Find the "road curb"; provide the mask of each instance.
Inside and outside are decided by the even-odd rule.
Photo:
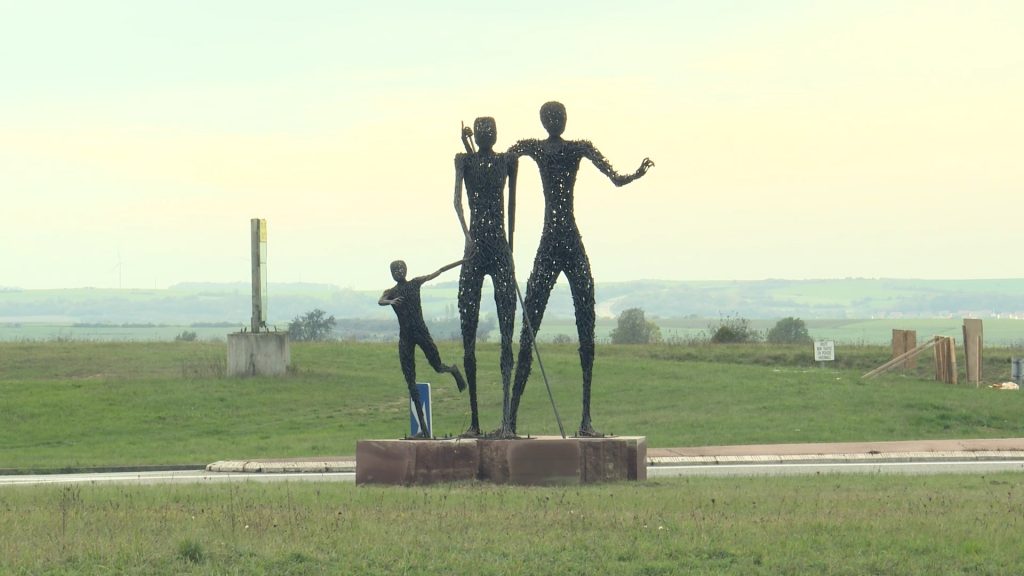
[[[796,454],[719,455],[685,456],[656,456],[647,458],[647,465],[655,467],[666,466],[689,466],[765,464],[821,464],[876,463],[945,462],[962,462],[966,461],[989,462],[1024,460],[1024,450],[983,450],[959,451],[927,451],[880,453]],[[354,458],[337,458],[328,460],[229,460],[215,462],[206,466],[207,472],[284,474],[291,473],[323,473],[356,472],[356,462]]]
[[[1024,459],[1024,451],[1016,450],[993,450],[989,451],[946,451],[875,453],[819,454],[767,455],[696,456],[665,456],[648,458],[648,466],[688,466],[762,464],[832,464],[855,463],[888,463],[985,461],[998,462]]]
[[[72,467],[36,469],[28,468],[22,469],[0,468],[0,476],[57,475],[80,474],[134,473],[163,472],[188,470],[195,471],[206,469],[207,465],[191,463],[193,464],[160,465],[117,466],[97,467]]]
[[[324,473],[355,472],[356,466],[355,458],[343,460],[291,460],[287,461],[273,460],[254,460],[218,461],[206,466],[207,472],[252,473],[284,474],[289,473]]]

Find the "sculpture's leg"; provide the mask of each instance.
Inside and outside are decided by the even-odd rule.
[[[480,430],[477,397],[477,367],[475,349],[483,275],[474,268],[470,263],[466,263],[462,268],[459,287],[459,308],[464,351],[464,366],[466,379],[469,391],[469,398],[471,414],[471,422],[468,429],[461,435],[465,437],[475,437],[480,435]]]
[[[516,296],[511,262],[504,262],[492,276],[495,301],[501,338],[500,367],[502,379],[503,404],[502,423],[497,435],[501,437],[510,437],[515,436],[511,418],[511,382],[513,363],[512,343],[516,309]]]
[[[423,412],[421,399],[416,384],[416,377],[414,347],[414,343],[404,338],[400,338],[399,345],[399,358],[404,377],[406,381],[409,395],[413,403],[419,424],[420,433],[415,436],[418,438],[430,438],[431,434]]]
[[[452,375],[460,392],[466,388],[466,383],[457,365],[445,365],[442,361],[436,345],[428,334],[421,338],[418,343],[428,361],[437,373],[448,373]]]
[[[594,430],[591,423],[590,406],[592,377],[595,349],[595,303],[594,284],[589,262],[581,242],[576,257],[566,271],[569,282],[574,304],[579,343],[579,352],[583,378],[582,417],[580,426],[577,436],[603,436]]]
[[[519,353],[515,373],[510,412],[510,427],[513,433],[516,433],[518,407],[532,367],[533,347],[536,333],[539,329],[550,294],[560,271],[559,264],[544,251],[544,239],[535,260],[534,269],[527,284],[523,315],[524,320],[521,332]]]

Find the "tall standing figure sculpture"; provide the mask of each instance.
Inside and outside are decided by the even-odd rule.
[[[439,373],[451,373],[460,392],[465,388],[465,382],[457,366],[443,364],[436,346],[423,319],[420,290],[421,286],[444,272],[462,264],[461,260],[445,266],[430,274],[406,280],[407,266],[404,261],[398,260],[391,263],[390,270],[397,285],[384,291],[378,302],[381,306],[391,305],[399,321],[399,357],[401,366],[416,413],[420,431],[417,437],[430,438],[431,434],[424,416],[421,399],[416,385],[415,347],[419,346],[435,371]]]
[[[565,129],[567,117],[564,105],[558,102],[547,102],[540,109],[541,122],[549,135],[545,140],[530,139],[517,142],[506,152],[510,157],[528,156],[536,162],[541,176],[545,205],[543,229],[532,271],[528,281],[524,305],[524,321],[521,332],[519,353],[516,367],[510,417],[511,430],[515,433],[518,408],[531,369],[534,339],[541,323],[551,291],[560,273],[564,273],[569,281],[575,310],[583,381],[582,418],[577,436],[600,436],[591,424],[590,403],[594,347],[595,305],[594,284],[589,261],[574,216],[574,186],[581,159],[588,159],[617,186],[625,185],[642,176],[655,164],[647,157],[633,174],[618,174],[604,156],[588,141],[564,140],[561,136]]]
[[[485,274],[491,276],[501,338],[500,365],[503,395],[503,428],[497,432],[499,436],[512,435],[505,426],[510,407],[510,385],[513,363],[512,341],[516,308],[515,284],[510,239],[506,239],[504,187],[509,182],[509,219],[514,222],[514,200],[517,160],[503,153],[496,153],[493,149],[496,139],[496,124],[493,118],[483,117],[475,119],[473,130],[465,129],[462,136],[468,152],[455,155],[455,177],[454,206],[466,238],[465,260],[460,275],[458,299],[464,350],[464,369],[469,391],[471,422],[463,436],[472,437],[481,435],[477,401],[477,369],[475,343],[479,318],[482,286]],[[470,215],[468,223],[463,210],[462,195],[464,183]],[[474,134],[478,150],[474,151],[469,141]]]

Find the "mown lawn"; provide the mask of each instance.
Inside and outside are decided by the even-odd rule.
[[[232,484],[147,487],[87,486],[0,489],[0,574],[225,574],[505,575],[522,574],[615,575],[725,574],[746,575],[809,574],[853,575],[1024,574],[1019,535],[1024,526],[1024,476],[1015,473],[986,476],[844,476],[675,479],[583,487],[533,488],[465,484],[416,488],[359,487],[349,484]]]
[[[48,342],[0,344],[0,469],[38,470],[111,466],[204,464],[220,459],[352,455],[358,439],[402,437],[408,430],[408,403],[394,344],[327,343],[293,345],[294,373],[284,378],[224,378],[225,344],[191,342],[157,343]],[[645,435],[653,447],[753,443],[1004,437],[1024,436],[1021,394],[939,384],[928,379],[927,358],[917,373],[862,381],[859,375],[885,360],[889,352],[883,347],[857,347],[840,356],[834,366],[820,368],[801,349],[761,346],[598,346],[593,395],[594,426],[608,434]],[[574,345],[547,345],[542,352],[557,404],[568,432],[576,430],[580,415],[580,369]],[[446,375],[435,375],[421,356],[418,363],[421,378],[433,382],[435,435],[458,434],[469,424],[468,399]],[[521,408],[521,434],[557,434],[558,429],[536,365]],[[480,395],[483,426],[496,428],[500,419],[500,387],[496,344],[480,346]],[[441,343],[444,360],[461,363],[461,349],[453,343]],[[996,372],[1000,351],[986,352]]]

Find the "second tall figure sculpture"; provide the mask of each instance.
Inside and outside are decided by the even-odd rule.
[[[479,319],[482,283],[486,274],[492,278],[501,342],[500,368],[503,388],[503,424],[496,434],[503,437],[513,436],[507,417],[510,410],[510,383],[513,363],[512,340],[516,307],[516,291],[510,240],[506,240],[504,186],[509,181],[509,219],[514,218],[514,195],[517,160],[513,157],[493,150],[497,135],[494,118],[482,117],[475,120],[473,130],[464,130],[462,138],[468,152],[456,155],[455,208],[466,238],[465,261],[460,274],[458,299],[464,350],[464,365],[470,400],[471,422],[463,436],[472,437],[481,435],[477,402],[476,333]],[[468,224],[463,211],[462,200],[463,182],[466,188],[470,215]],[[480,150],[474,151],[469,139],[473,134]]]
[[[536,162],[541,176],[545,206],[543,229],[532,271],[528,281],[524,305],[524,317],[529,321],[523,322],[510,409],[506,412],[510,421],[502,424],[514,435],[516,431],[518,407],[531,370],[534,338],[539,329],[550,294],[559,274],[564,272],[569,282],[574,304],[583,380],[583,396],[582,417],[577,436],[600,436],[591,424],[590,401],[594,353],[595,302],[594,284],[589,261],[574,216],[574,186],[581,159],[587,158],[618,187],[643,176],[654,163],[646,157],[634,173],[624,175],[616,173],[608,161],[589,141],[564,140],[561,136],[565,129],[567,118],[565,106],[558,102],[547,102],[540,108],[540,119],[549,136],[543,140],[531,139],[518,141],[507,152],[508,162],[521,156],[528,156]]]

